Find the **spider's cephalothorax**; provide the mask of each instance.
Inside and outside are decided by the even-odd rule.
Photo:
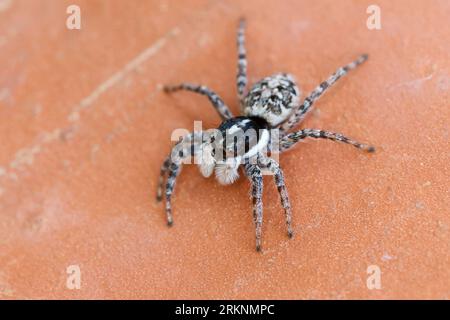
[[[285,213],[288,234],[291,238],[293,234],[291,223],[291,208],[282,170],[277,162],[267,155],[266,151],[283,153],[305,138],[319,138],[342,142],[368,152],[374,152],[374,147],[353,140],[341,134],[317,129],[306,129],[290,132],[292,128],[298,124],[311,109],[315,101],[340,78],[368,59],[366,55],[362,55],[352,62],[340,68],[311,92],[301,103],[300,92],[292,76],[282,73],[265,78],[255,84],[246,93],[247,81],[247,64],[244,37],[245,22],[241,19],[237,34],[238,54],[237,88],[242,116],[234,117],[228,107],[220,97],[207,87],[185,83],[178,85],[165,87],[166,92],[186,90],[206,95],[224,122],[214,131],[192,132],[176,144],[162,165],[156,199],[162,200],[163,195],[164,177],[168,174],[165,191],[167,220],[169,225],[173,224],[171,200],[176,180],[184,160],[193,157],[197,160],[201,173],[207,178],[214,172],[218,181],[223,184],[233,183],[239,176],[238,171],[241,167],[251,183],[251,195],[253,199],[253,218],[255,225],[257,250],[261,250],[261,232],[263,216],[262,195],[263,187],[262,170],[267,170],[273,174]],[[270,149],[272,139],[277,139],[278,150]],[[270,134],[274,130],[278,130],[276,135]]]
[[[269,125],[263,118],[250,116],[239,116],[223,121],[219,128],[211,134],[203,133],[204,137],[201,146],[198,151],[194,153],[197,158],[201,173],[207,178],[211,175],[213,170],[218,181],[224,185],[233,183],[239,176],[238,172],[240,165],[244,164],[264,152],[268,145],[270,140]]]

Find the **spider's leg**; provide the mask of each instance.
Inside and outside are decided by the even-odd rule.
[[[282,125],[280,129],[282,132],[290,129],[300,122],[304,118],[307,113],[312,107],[315,101],[319,99],[322,94],[330,87],[334,84],[342,77],[346,75],[350,70],[354,69],[368,59],[368,55],[365,54],[360,56],[354,61],[340,68],[325,81],[315,88],[308,97],[306,97],[302,105],[299,106],[286,122]]]
[[[261,171],[257,165],[249,164],[245,164],[245,171],[251,182],[252,186],[253,212],[253,217],[255,225],[256,241],[256,250],[261,252],[261,239],[263,216],[263,205],[262,201],[263,185],[263,179]]]
[[[242,106],[242,100],[244,96],[246,86],[248,82],[247,77],[247,63],[245,43],[245,25],[246,23],[244,18],[240,18],[237,34],[238,61],[237,70],[237,79],[236,77],[237,85],[237,89],[239,101]]]
[[[167,180],[166,189],[166,208],[167,222],[170,227],[173,223],[173,220],[171,204],[171,198],[175,185],[177,177],[179,174],[181,170],[181,164],[177,164],[173,162],[170,164],[169,171],[169,175]]]
[[[170,156],[168,156],[163,163],[160,170],[159,182],[158,183],[157,194],[156,198],[159,203],[162,199],[162,191],[164,183],[164,178],[166,173],[169,168],[171,162],[170,160]]]
[[[345,143],[367,152],[375,152],[375,147],[370,145],[353,140],[341,134],[317,129],[304,129],[299,131],[288,134],[281,138],[280,145],[280,153],[289,149],[298,142],[306,138],[322,138]]]
[[[233,116],[228,107],[220,97],[214,92],[210,89],[204,86],[186,83],[180,83],[182,84],[171,86],[164,86],[164,90],[169,93],[181,90],[185,90],[194,92],[203,95],[207,96],[210,101],[223,120],[228,119],[233,117]]]
[[[165,192],[166,202],[166,208],[167,222],[170,227],[173,223],[171,203],[171,199],[174,189],[177,177],[181,171],[182,165],[185,159],[192,157],[195,153],[198,146],[202,140],[197,139],[201,139],[202,133],[195,132],[186,136],[172,148],[171,153],[162,166],[160,178],[160,184],[158,190],[158,196],[162,191],[163,176],[167,170],[169,172],[166,184]]]
[[[291,207],[287,190],[285,183],[284,178],[283,172],[278,163],[274,160],[270,158],[264,157],[259,158],[259,162],[261,166],[270,170],[274,175],[275,182],[280,195],[281,203],[285,211],[286,223],[287,227],[287,231],[289,238],[293,238]]]

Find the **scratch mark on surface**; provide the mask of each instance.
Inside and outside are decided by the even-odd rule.
[[[27,164],[25,165],[30,165],[32,164],[34,160],[34,156],[40,152],[40,145],[35,145],[34,147],[21,149],[17,151],[14,159],[10,164],[10,168],[14,169],[18,169],[21,166]]]
[[[431,80],[434,74],[431,74],[425,77],[413,80],[402,82],[395,85],[391,88],[405,87],[416,90],[420,89],[423,83],[429,80]]]
[[[395,258],[387,253],[384,253],[382,257],[381,258],[382,261],[386,262],[391,260]]]
[[[80,116],[80,111],[91,106],[97,99],[109,89],[115,85],[157,53],[165,46],[169,38],[175,36],[179,33],[179,29],[175,27],[143,51],[136,57],[129,62],[122,68],[101,84],[90,94],[81,100],[72,110],[68,117],[68,121],[73,123],[79,120]],[[69,128],[57,128],[53,130],[41,133],[34,145],[20,149],[15,155],[12,161],[6,166],[1,168],[0,172],[0,176],[6,176],[14,180],[16,175],[13,171],[33,164],[34,159],[41,151],[43,146],[61,138],[64,133],[69,129],[71,134],[74,134],[73,129],[70,125]],[[1,6],[2,0],[0,1]]]
[[[10,96],[10,92],[8,88],[2,88],[0,91],[0,101],[2,101],[7,100]]]
[[[109,78],[98,86],[90,95],[81,100],[81,101],[75,108],[68,117],[69,121],[73,122],[79,120],[79,112],[84,109],[90,106],[105,92],[112,87],[118,83],[128,74],[137,69],[140,65],[153,56],[164,46],[169,38],[178,34],[180,29],[174,28],[168,33],[163,37],[159,39],[151,46],[146,49],[140,54],[135,58],[125,65],[125,67],[114,74]]]
[[[7,10],[11,7],[12,4],[12,0],[0,0],[0,12],[6,11]]]

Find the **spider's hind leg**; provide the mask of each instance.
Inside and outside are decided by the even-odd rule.
[[[306,97],[304,101],[290,117],[281,127],[280,129],[282,132],[287,131],[292,128],[301,121],[310,110],[311,110],[314,103],[317,100],[332,86],[342,77],[346,75],[349,71],[354,69],[368,59],[368,54],[363,54],[354,61],[340,68],[334,73],[326,80],[324,81],[312,91],[310,95]]]
[[[240,18],[237,33],[238,62],[236,79],[237,87],[239,101],[241,104],[245,93],[245,89],[247,85],[248,81],[247,76],[247,61],[245,43],[245,28],[246,22],[244,18]]]
[[[304,129],[299,131],[288,134],[281,138],[280,145],[280,152],[286,151],[292,147],[298,142],[306,138],[324,139],[328,139],[333,141],[342,142],[353,146],[363,151],[371,153],[375,152],[375,147],[367,144],[356,141],[343,135],[339,133],[332,132],[316,129]]]

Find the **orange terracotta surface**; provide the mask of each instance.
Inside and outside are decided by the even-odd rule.
[[[376,1],[381,9],[382,30],[368,30],[366,8],[375,1],[258,1],[160,1],[80,0],[82,30],[66,29],[67,8],[73,1],[32,0],[1,0],[0,7],[0,299],[33,298],[279,298],[298,299],[321,298],[450,298],[449,103],[450,71],[450,5],[448,1]],[[170,135],[175,128],[193,129],[193,120],[203,120],[203,128],[218,127],[220,120],[205,98],[190,93],[164,94],[160,85],[187,81],[205,84],[216,90],[234,111],[238,110],[235,83],[236,58],[235,31],[239,16],[247,16],[247,42],[250,82],[283,70],[295,75],[304,93],[310,91],[337,68],[367,51],[371,59],[332,88],[320,101],[301,127],[321,128],[340,132],[375,145],[378,152],[369,156],[343,144],[310,140],[280,157],[291,199],[296,236],[291,241],[286,236],[283,212],[271,177],[265,177],[264,204],[263,253],[256,253],[248,181],[243,178],[231,186],[222,187],[213,179],[203,179],[195,166],[186,166],[178,181],[173,202],[175,225],[167,228],[163,206],[154,199],[160,164],[171,148]],[[66,288],[67,268],[77,264],[81,271],[81,290]],[[366,284],[368,267],[375,264],[381,271],[381,289],[369,290]]]

